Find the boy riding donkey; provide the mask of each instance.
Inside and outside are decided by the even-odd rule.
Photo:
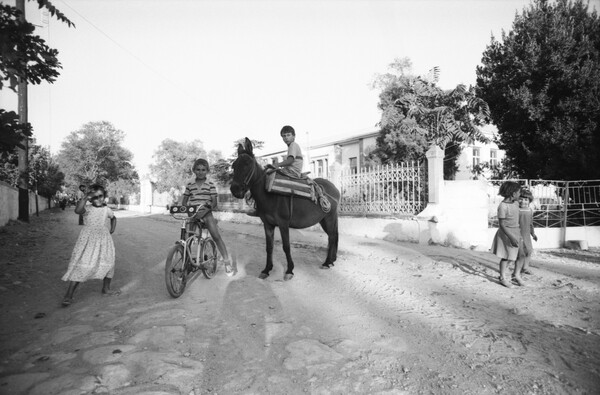
[[[302,173],[303,165],[303,158],[301,149],[299,144],[294,141],[296,137],[294,127],[287,125],[281,129],[280,134],[283,140],[288,147],[287,156],[285,160],[272,164],[266,164],[265,169],[268,177],[267,188],[269,192],[308,198],[321,205],[324,212],[328,212],[331,204],[323,194],[321,187],[305,175],[308,173]],[[257,216],[255,209],[246,214],[253,216]]]

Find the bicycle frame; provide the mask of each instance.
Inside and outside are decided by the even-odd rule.
[[[169,210],[172,216],[177,219],[181,219],[180,238],[176,243],[182,245],[184,253],[184,263],[190,255],[193,261],[198,265],[205,263],[200,258],[200,251],[204,240],[210,236],[206,227],[202,220],[198,221],[194,217],[202,207],[194,206],[174,206]],[[192,257],[191,246],[194,241],[196,242],[198,246],[195,257]],[[195,227],[199,227],[196,231]]]
[[[212,239],[204,221],[196,221],[195,217],[199,210],[199,206],[172,206],[169,211],[173,217],[181,221],[180,237],[170,249],[165,264],[165,279],[167,290],[172,297],[177,298],[183,294],[187,282],[194,278],[200,270],[207,279],[211,279],[216,272],[218,255],[216,244]],[[193,246],[197,246],[195,252]]]
[[[191,217],[182,220],[180,232],[180,240],[175,242],[183,246],[184,254],[183,259],[186,260],[188,256],[191,256],[193,262],[197,264],[203,263],[203,259],[200,259],[201,246],[204,239],[208,238],[208,231],[203,222],[198,223]],[[197,242],[196,257],[192,256],[191,246],[193,242]],[[188,226],[198,226],[199,230],[188,230]]]

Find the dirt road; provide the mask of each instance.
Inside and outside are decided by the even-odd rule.
[[[17,224],[0,228],[0,314],[0,394],[381,394],[562,394],[596,393],[600,387],[600,256],[599,252],[537,251],[527,288],[506,289],[497,284],[497,261],[490,253],[352,237],[341,237],[339,258],[332,270],[319,269],[325,255],[326,240],[322,233],[297,231],[292,234],[295,278],[284,283],[284,255],[278,242],[275,249],[275,268],[268,280],[257,279],[265,260],[262,228],[250,224],[219,223],[239,271],[233,279],[225,276],[222,267],[211,281],[199,276],[179,299],[169,298],[164,285],[164,259],[178,232],[178,222],[167,216],[140,216],[121,210],[114,238],[117,252],[117,268],[113,284],[123,292],[118,296],[104,297],[100,295],[101,281],[85,282],[75,295],[75,303],[67,309],[59,306],[67,284],[60,281],[78,233],[77,216],[70,211],[51,210],[31,219],[31,225]]]

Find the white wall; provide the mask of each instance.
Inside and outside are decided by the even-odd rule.
[[[16,220],[18,217],[18,190],[9,186],[3,182],[0,181],[0,226],[4,226],[11,220]]]
[[[487,182],[480,180],[460,180],[456,181],[445,181],[440,192],[440,201],[428,206],[418,217],[427,221],[429,235],[428,239],[433,243],[465,248],[486,249],[488,228],[488,205]]]
[[[537,249],[559,248],[563,247],[563,228],[535,228],[535,232],[538,237],[538,241],[533,241],[533,246],[534,250]],[[568,227],[566,230],[565,241],[582,240],[587,242],[588,247],[600,247],[600,226],[583,226],[581,227]],[[496,228],[489,228],[487,234],[488,245],[491,245],[494,236],[497,230]]]
[[[18,189],[10,186],[0,180],[0,226],[6,225],[9,221],[18,219],[19,212],[18,193]],[[29,191],[29,214],[32,215],[36,214],[36,193]],[[42,196],[37,195],[38,209],[39,212],[43,211],[49,208],[49,203],[47,198]]]

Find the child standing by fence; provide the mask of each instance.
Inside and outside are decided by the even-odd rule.
[[[519,203],[519,224],[521,236],[523,241],[518,255],[517,264],[521,269],[521,273],[526,274],[532,274],[529,269],[529,265],[533,250],[532,239],[537,241],[537,238],[533,224],[533,212],[530,206],[533,199],[533,195],[531,191],[523,189],[520,194]]]
[[[519,208],[516,202],[520,196],[520,186],[517,182],[507,181],[502,184],[499,191],[499,195],[503,196],[504,200],[498,205],[498,214],[499,228],[493,240],[491,252],[501,259],[499,268],[500,274],[499,280],[502,285],[508,288],[512,288],[512,284],[507,277],[507,268],[511,263],[515,263],[515,269],[513,274],[513,278],[517,284],[523,286],[524,284],[520,276],[521,267],[514,262],[517,260],[521,238],[519,223]]]
[[[102,294],[111,294],[110,285],[114,273],[115,259],[115,252],[114,245],[111,235],[115,230],[117,221],[111,209],[103,203],[107,192],[101,185],[92,185],[91,190],[85,197],[77,202],[75,213],[83,215],[84,219],[84,226],[80,233],[71,256],[67,271],[62,278],[63,281],[69,281],[68,289],[61,305],[66,307],[72,303],[74,293],[80,283],[92,279],[103,279]],[[106,219],[110,219],[110,232],[106,225]],[[91,201],[91,206],[85,207],[87,201]]]

